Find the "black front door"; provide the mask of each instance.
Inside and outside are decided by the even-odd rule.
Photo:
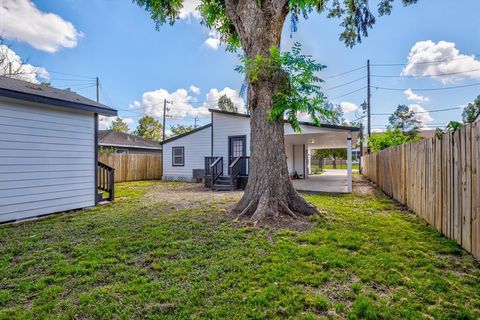
[[[246,136],[244,135],[242,136],[233,136],[229,137],[229,164],[237,157],[242,157],[246,156]],[[246,160],[244,159],[243,158],[242,163],[241,175],[246,175]]]

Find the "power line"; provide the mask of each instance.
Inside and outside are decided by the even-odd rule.
[[[480,69],[476,69],[472,70],[457,72],[439,74],[423,75],[380,75],[374,74],[376,75],[371,75],[372,77],[385,78],[420,78],[437,77],[448,76],[452,75],[468,73],[480,71]]]
[[[366,76],[362,76],[362,77],[356,79],[339,85],[326,89],[325,90],[327,91],[342,87],[353,83],[357,82],[366,78]]]
[[[330,100],[334,100],[348,95],[352,94],[365,89],[367,87],[365,86],[364,86],[360,88],[349,92],[342,95],[331,98],[330,99]]]
[[[462,107],[451,107],[453,108],[436,109],[432,110],[418,111],[411,111],[415,114],[430,113],[442,112],[454,110],[459,110],[464,108]],[[391,115],[391,113],[374,113],[371,115],[377,115],[375,116],[382,115]]]
[[[329,76],[325,78],[329,79],[337,77],[357,71],[362,69],[366,67],[366,65],[353,69],[340,73],[330,76]]]
[[[89,76],[74,74],[70,73],[60,72],[49,70],[48,69],[48,73],[58,74],[63,75],[70,76],[78,78],[92,79],[93,80],[96,78],[94,77]]]
[[[437,91],[455,89],[468,87],[479,86],[480,84],[480,83],[476,83],[472,84],[464,85],[445,87],[441,88],[398,88],[382,87],[373,85],[372,87],[376,89],[382,90],[397,91],[404,91],[409,89],[413,91]]]
[[[77,90],[81,90],[89,88],[95,87],[95,84],[87,86],[77,88],[73,88],[73,89],[79,91]]]
[[[55,81],[68,81],[85,82],[91,82],[95,80],[93,79],[87,79],[65,78],[51,78],[48,80]]]
[[[457,58],[449,59],[437,60],[421,62],[417,62],[399,63],[392,63],[376,64],[372,64],[372,66],[384,67],[393,66],[398,66],[413,65],[432,64],[446,62],[451,61],[460,60],[468,58],[475,58],[479,56],[475,54],[476,55],[470,56],[465,56]]]

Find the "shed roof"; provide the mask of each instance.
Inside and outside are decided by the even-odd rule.
[[[126,133],[121,132],[117,132],[110,130],[99,130],[98,138],[99,140],[98,142],[99,146],[115,147],[130,148],[147,149],[158,150],[162,150],[162,146],[157,142],[145,139],[141,137],[134,135]]]
[[[110,116],[117,116],[117,110],[92,100],[73,92],[52,87],[47,85],[37,84],[25,81],[2,76],[0,76],[0,97],[3,97],[31,102],[57,106],[66,108],[92,112]]]

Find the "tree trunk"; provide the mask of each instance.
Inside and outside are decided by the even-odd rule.
[[[284,119],[268,120],[268,114],[273,105],[273,97],[277,93],[283,75],[278,74],[261,77],[258,81],[250,83],[248,92],[251,130],[249,179],[243,196],[233,211],[242,216],[249,217],[254,221],[276,218],[283,214],[293,216],[318,214],[318,210],[297,193],[289,179],[284,142]],[[235,26],[248,59],[253,59],[256,55],[269,56],[270,47],[275,46],[279,49],[282,29],[288,10],[287,0],[264,0],[260,8],[258,0],[226,0],[227,12]]]
[[[335,169],[337,168],[336,163],[336,156],[334,156],[333,159],[333,164],[332,168]]]

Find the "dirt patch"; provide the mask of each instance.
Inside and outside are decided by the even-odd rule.
[[[381,195],[383,194],[372,182],[367,179],[362,175],[358,174],[356,174],[352,176],[352,190],[354,194],[369,195]]]
[[[253,222],[249,220],[237,220],[237,216],[229,214],[235,203],[239,201],[243,194],[243,191],[212,191],[211,189],[205,188],[203,184],[199,183],[171,182],[166,182],[154,185],[142,200],[147,203],[156,202],[163,202],[173,210],[179,210],[200,208],[208,206],[214,206],[224,208],[232,220],[242,226],[268,227],[274,230],[283,229],[289,229],[299,231],[303,231],[308,229],[315,225],[314,218],[301,216],[296,219],[289,216],[283,215],[276,219],[260,222]],[[353,193],[368,195],[377,195],[382,194],[373,184],[361,175],[353,175]]]
[[[151,188],[143,200],[147,202],[154,201],[163,201],[178,210],[193,208],[197,208],[214,205],[224,205],[229,207],[239,200],[243,194],[243,191],[213,191],[205,187],[200,183],[190,183],[173,182],[169,183],[160,183]]]

